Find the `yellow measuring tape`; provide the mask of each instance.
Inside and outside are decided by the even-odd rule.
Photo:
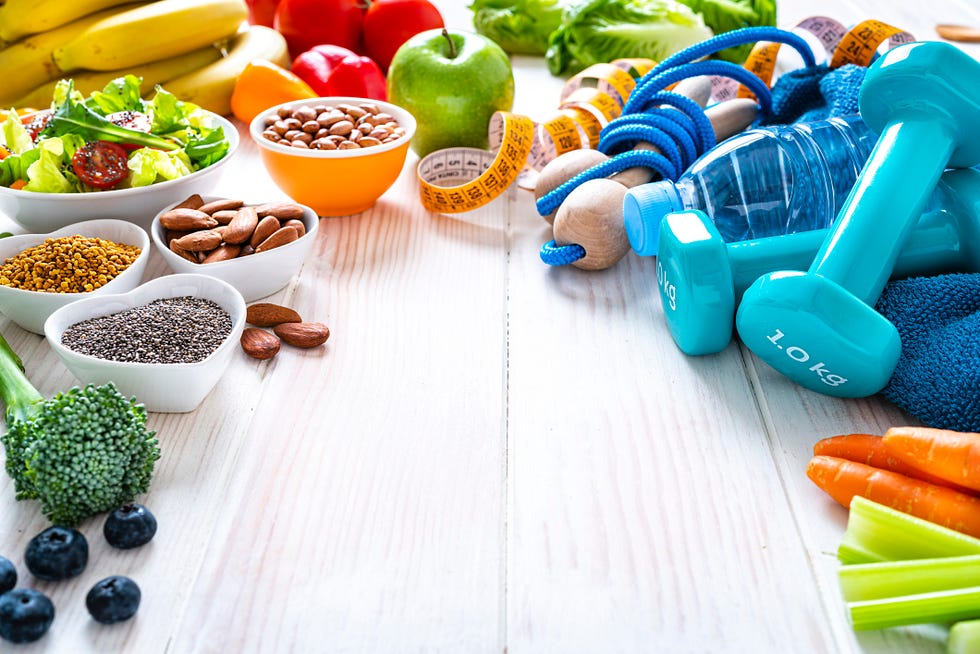
[[[443,213],[459,213],[479,208],[499,196],[527,170],[538,171],[555,158],[569,151],[597,146],[602,128],[619,115],[638,78],[654,67],[655,61],[642,59],[625,59],[606,64],[595,64],[569,79],[564,85],[555,114],[539,124],[524,116],[509,112],[496,112],[491,118],[489,129],[490,151],[471,148],[449,148],[429,154],[420,161],[417,170],[422,204],[427,210]],[[533,178],[521,186],[533,187]]]
[[[491,117],[490,130],[491,146],[496,152],[472,148],[449,148],[432,153],[422,159],[417,171],[421,186],[421,202],[430,212],[455,213],[473,210],[490,202],[504,192],[516,179],[530,154],[534,133],[534,125],[528,117],[506,112],[497,112]]]
[[[603,127],[619,115],[638,80],[657,64],[649,59],[620,59],[613,62],[593,65],[568,80],[563,87],[557,111],[542,123],[512,112],[497,112],[492,116],[489,129],[490,150],[451,148],[429,154],[420,161],[417,170],[422,204],[429,212],[458,213],[476,209],[494,200],[514,183],[533,189],[534,173],[559,156],[572,150],[596,147]],[[824,47],[832,68],[850,63],[865,66],[870,64],[881,45],[887,41],[889,47],[916,40],[909,33],[876,20],[867,20],[849,29],[834,19],[823,16],[812,16],[801,21],[791,29],[811,35]],[[775,73],[781,43],[761,42],[754,46],[744,65],[770,87]],[[717,102],[736,97],[752,97],[751,92],[729,77],[712,76],[712,101]]]
[[[876,20],[866,20],[850,29],[834,19],[823,16],[813,16],[800,21],[791,30],[811,35],[825,50],[831,69],[847,64],[854,64],[866,67],[871,63],[878,49],[887,39],[889,48],[916,40],[910,33]],[[778,53],[783,44],[771,42],[759,42],[752,49],[744,65],[767,85],[771,86],[776,67]],[[751,98],[755,96],[748,89],[729,78],[716,77],[711,80],[713,85],[712,100],[719,101],[736,97]]]

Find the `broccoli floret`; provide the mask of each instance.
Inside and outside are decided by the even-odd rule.
[[[6,470],[14,482],[17,499],[38,499],[42,512],[56,525],[73,526],[90,516],[116,508],[146,491],[160,453],[155,433],[146,429],[146,410],[133,398],[126,399],[112,383],[74,388],[45,400],[23,373],[23,364],[0,334],[0,393],[6,405],[7,433],[1,439],[6,452]]]

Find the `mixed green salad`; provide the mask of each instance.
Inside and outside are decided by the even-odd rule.
[[[0,186],[45,193],[75,193],[145,186],[178,178],[214,164],[227,155],[230,145],[221,126],[211,124],[210,114],[194,104],[182,101],[158,85],[151,100],[140,97],[140,79],[130,74],[116,79],[86,98],[74,88],[71,80],[62,80],[55,87],[51,107],[25,117],[12,110],[0,114]]]

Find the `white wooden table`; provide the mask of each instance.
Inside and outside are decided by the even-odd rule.
[[[47,524],[34,502],[14,502],[12,482],[0,475],[0,553],[16,562],[24,583],[49,593],[58,610],[51,632],[22,652],[110,653],[433,652],[472,653],[942,653],[945,633],[938,626],[854,634],[838,593],[835,552],[847,515],[804,477],[812,442],[837,432],[881,432],[911,419],[882,399],[840,400],[805,391],[776,374],[735,342],[719,355],[689,359],[677,349],[667,333],[656,288],[655,260],[630,255],[610,270],[593,273],[544,265],[537,255],[551,228],[535,214],[530,193],[515,188],[483,209],[457,216],[429,214],[419,205],[412,154],[399,181],[372,210],[347,218],[323,219],[315,250],[291,285],[271,298],[331,326],[331,341],[316,352],[285,350],[268,363],[238,356],[213,394],[193,414],[150,414],[164,451],[145,502],[160,519],[153,543],[134,551],[113,551],[101,537],[101,518],[81,525],[91,544],[90,564],[82,576],[60,584],[32,580],[23,565],[24,545]],[[817,12],[848,24],[875,17],[929,40],[940,22],[980,23],[980,8],[970,0],[779,1],[779,23],[785,27]],[[143,604],[134,620],[107,629],[89,619],[83,597],[95,580],[114,573],[130,575],[143,587]],[[47,395],[75,383],[42,339],[0,319],[0,328],[23,358],[36,385]],[[540,58],[516,57],[516,110],[538,118],[554,107],[563,80],[549,76]],[[214,192],[258,201],[280,197],[247,140]],[[470,11],[459,1],[439,2],[450,26],[469,27]],[[169,272],[155,252],[147,277]],[[962,46],[977,57],[980,46]]]

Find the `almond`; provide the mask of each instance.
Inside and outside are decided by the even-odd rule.
[[[181,207],[172,209],[167,211],[160,216],[160,222],[163,227],[167,229],[183,231],[188,231],[200,229],[208,229],[217,225],[219,223],[208,214],[199,210]]]
[[[255,208],[259,217],[274,216],[281,220],[297,219],[302,217],[304,212],[303,207],[297,204],[288,202],[273,202],[259,205]]]
[[[191,232],[185,231],[165,230],[165,237],[164,239],[168,246],[168,247],[173,240],[178,239],[183,236]]]
[[[214,249],[220,245],[222,241],[222,235],[218,232],[211,229],[192,232],[173,241],[173,244],[182,249],[187,251],[196,252],[209,251]]]
[[[169,247],[174,253],[183,258],[193,263],[198,263],[198,259],[196,258],[195,254],[187,251],[181,248],[175,244],[175,240],[172,240],[169,245]]]
[[[325,324],[317,322],[285,323],[277,325],[273,328],[276,335],[284,342],[295,347],[304,348],[312,348],[323,344],[328,340],[330,333],[329,329]]]
[[[253,249],[255,248],[267,238],[280,228],[280,222],[275,216],[268,216],[261,219],[255,229],[249,243]]]
[[[173,208],[182,208],[199,209],[204,203],[203,198],[197,193],[193,194],[177,205]]]
[[[207,254],[201,262],[202,264],[213,263],[233,259],[237,257],[241,250],[241,246],[236,244],[222,244]]]
[[[236,209],[230,209],[226,210],[219,210],[210,214],[219,224],[226,225],[231,221],[238,212]]]
[[[243,350],[248,356],[262,360],[269,359],[276,355],[280,348],[280,339],[275,335],[265,330],[253,327],[244,329],[241,336],[240,341]]]
[[[254,248],[256,254],[276,248],[296,240],[300,237],[297,230],[292,227],[282,227],[275,232]]]
[[[211,214],[217,211],[226,210],[235,210],[243,206],[244,202],[242,200],[232,199],[219,199],[208,202],[198,209],[206,213]]]
[[[224,234],[224,238],[225,242],[233,244],[241,244],[247,242],[253,234],[258,224],[258,217],[255,208],[251,206],[247,206],[239,209],[233,219],[228,224]]]
[[[280,324],[287,323],[301,323],[302,319],[296,311],[288,307],[272,303],[256,303],[246,308],[246,322],[259,327],[273,327]]]
[[[283,227],[292,227],[296,229],[300,237],[306,234],[306,229],[305,225],[302,220],[296,219],[290,219],[283,223],[282,224]]]

